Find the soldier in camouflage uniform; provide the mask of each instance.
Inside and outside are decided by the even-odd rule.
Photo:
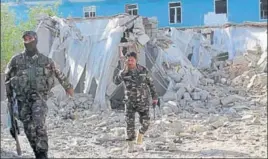
[[[155,87],[152,78],[148,74],[148,70],[144,67],[136,63],[137,58],[137,54],[133,52],[127,54],[127,59],[124,70],[121,70],[115,78],[115,84],[119,84],[123,81],[125,85],[126,89],[125,94],[125,106],[127,134],[127,139],[129,146],[129,152],[133,151],[133,144],[132,144],[136,137],[135,130],[135,113],[138,112],[139,116],[139,120],[142,126],[138,131],[137,140],[137,144],[142,144],[143,137],[148,128],[150,124],[149,106],[150,108],[149,98],[151,94],[153,100],[153,104],[156,104],[158,99]]]
[[[68,81],[65,75],[56,67],[54,62],[49,58],[39,52],[37,48],[37,34],[32,31],[25,31],[23,36],[25,51],[17,55],[13,56],[8,65],[6,69],[6,80],[5,78],[7,97],[10,106],[11,100],[14,92],[16,94],[16,98],[18,102],[18,118],[22,121],[24,128],[25,133],[35,154],[36,158],[47,158],[48,146],[48,139],[45,121],[47,116],[48,108],[46,104],[47,96],[49,92],[54,85],[54,77],[56,77],[59,81],[66,91],[67,95],[73,96],[73,90],[72,86]],[[11,129],[11,135],[14,136],[13,132]]]

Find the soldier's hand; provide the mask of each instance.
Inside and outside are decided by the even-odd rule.
[[[157,99],[155,100],[153,100],[152,104],[153,102],[153,106],[157,105],[158,101]]]
[[[127,67],[128,63],[127,59],[124,63],[124,67],[123,71],[125,74],[128,70],[128,65]]]
[[[69,88],[71,89],[67,89],[66,92],[69,96],[73,97],[74,96],[74,92],[73,88]]]
[[[20,133],[20,132],[17,121],[15,118],[14,121],[16,123],[12,124],[12,125],[9,131],[10,131],[11,136],[15,139],[15,128],[18,136]]]

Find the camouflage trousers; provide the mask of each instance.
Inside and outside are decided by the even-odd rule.
[[[46,101],[42,99],[37,99],[33,100],[29,99],[25,101],[18,101],[19,118],[22,122],[24,127],[24,131],[32,148],[33,148],[34,152],[47,152],[48,150],[48,139],[46,125],[45,125],[48,108],[46,104]]]
[[[140,133],[143,134],[148,130],[150,123],[149,105],[141,103],[127,103],[125,106],[125,115],[127,134],[127,140],[133,141],[136,137],[135,128],[135,113],[137,112],[139,115],[139,121],[141,125],[141,127],[139,130]]]

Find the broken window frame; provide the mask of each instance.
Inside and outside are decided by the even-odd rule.
[[[181,24],[182,22],[182,5],[181,1],[177,1],[175,2],[170,2],[168,3],[169,17],[169,24]],[[174,9],[174,17],[173,22],[171,22],[171,9]],[[175,4],[178,3],[180,4],[177,6],[170,6]],[[179,8],[179,13],[180,11],[179,15],[177,12]],[[178,18],[179,16],[179,20]]]
[[[217,14],[226,14],[227,16],[228,12],[228,0],[214,0],[214,13]],[[220,1],[225,1],[225,6],[227,8],[223,8],[224,6],[216,6],[220,4],[216,3]],[[222,9],[222,10],[218,11],[216,10],[218,9],[220,9],[218,8]],[[225,11],[221,11],[223,10],[224,10]]]
[[[138,15],[138,4],[126,4],[125,7],[125,12],[131,15]],[[136,6],[132,8],[128,8],[131,6]],[[136,14],[133,13],[136,12]]]
[[[268,18],[268,8],[267,10],[268,5],[268,1],[267,0],[259,0],[260,14],[260,19],[263,20],[267,20]],[[266,5],[263,6],[262,3],[265,2],[266,1]]]
[[[83,17],[86,18],[92,18],[96,17],[96,6],[86,6],[88,7],[84,7],[83,10]]]

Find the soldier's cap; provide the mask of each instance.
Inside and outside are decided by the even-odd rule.
[[[130,52],[126,54],[126,57],[135,57],[133,58],[137,59],[137,53],[133,52]]]
[[[33,36],[37,41],[37,33],[33,31],[25,31],[23,34],[22,38],[24,38],[26,36]]]

